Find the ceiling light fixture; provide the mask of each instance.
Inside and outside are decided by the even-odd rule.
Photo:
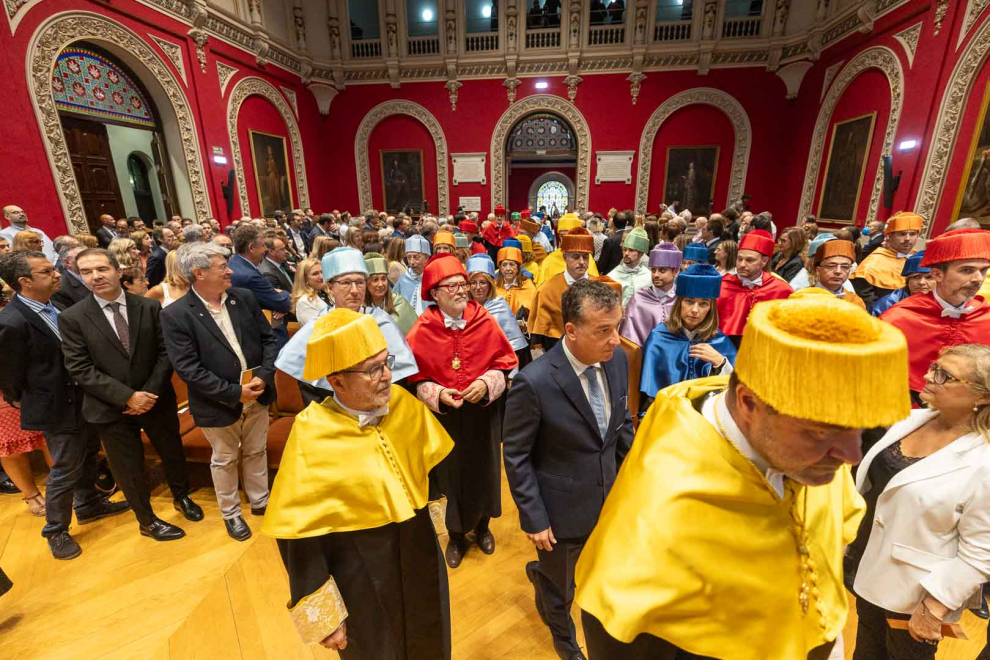
[[[482,8],[481,14],[482,13],[483,18],[489,18],[491,17],[492,9],[491,5],[487,5]]]
[[[422,12],[422,17],[425,22],[431,22],[433,18],[433,13],[431,9],[424,9]]]
[[[902,141],[899,145],[899,151],[908,151],[914,149],[917,145],[919,141],[913,139]]]
[[[544,81],[539,81],[535,83],[535,88],[538,89],[547,89],[548,87],[548,82]]]

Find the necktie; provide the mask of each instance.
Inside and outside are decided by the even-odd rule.
[[[604,439],[607,431],[608,422],[605,407],[604,395],[599,383],[597,376],[597,368],[592,366],[587,368],[584,373],[588,380],[588,394],[589,402],[598,424],[601,437]]]
[[[43,310],[49,318],[54,326],[56,330],[56,334],[60,334],[58,331],[58,311],[51,303],[47,303],[43,309]]]
[[[958,319],[973,311],[975,308],[971,306],[966,307],[961,309],[943,309],[940,317],[950,317],[956,319]]]
[[[114,323],[118,336],[123,347],[128,354],[130,353],[129,340],[129,330],[126,320],[120,311],[121,303],[113,302],[108,305],[111,309]]]
[[[758,286],[762,285],[762,275],[759,279],[751,280],[740,276],[740,280],[743,285],[747,288],[751,289]]]
[[[444,319],[445,327],[450,328],[456,331],[459,330],[463,330],[466,326],[466,322],[463,318],[459,319],[454,319],[446,317]]]

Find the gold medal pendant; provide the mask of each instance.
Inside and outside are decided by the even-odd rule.
[[[459,359],[456,355],[452,361],[451,366],[453,370],[459,370],[461,367],[461,363]]]

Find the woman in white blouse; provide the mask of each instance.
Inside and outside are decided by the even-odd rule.
[[[297,320],[301,326],[318,317],[331,306],[329,296],[325,291],[321,263],[315,259],[305,259],[298,264],[291,296],[291,304]]]
[[[945,348],[925,377],[926,384],[919,396],[931,409],[914,410],[909,418],[891,427],[881,440],[869,450],[857,470],[857,486],[867,501],[867,511],[857,538],[848,551],[852,558],[861,556],[854,583],[859,621],[854,659],[889,658],[935,658],[943,623],[957,622],[965,608],[979,606],[983,583],[990,580],[990,346],[971,344]],[[907,620],[907,630],[890,628],[887,619]]]

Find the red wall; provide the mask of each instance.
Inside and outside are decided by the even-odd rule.
[[[415,118],[404,115],[394,115],[384,119],[373,129],[369,141],[368,163],[370,168],[373,205],[375,209],[385,209],[381,157],[381,150],[396,150],[414,149],[422,151],[424,195],[432,212],[436,212],[438,208],[438,201],[436,148],[432,137],[427,128]],[[358,208],[356,203],[348,208],[353,211],[365,211]]]
[[[241,156],[244,168],[246,186],[252,215],[260,215],[261,206],[258,195],[258,189],[250,141],[249,131],[253,130],[285,138],[288,161],[288,172],[292,182],[291,189],[292,209],[299,206],[294,170],[294,161],[291,149],[291,139],[283,118],[267,98],[253,95],[245,100],[238,116],[238,134],[241,147]],[[257,154],[257,162],[264,163],[264,154]]]
[[[534,181],[545,173],[552,171],[559,172],[569,177],[574,181],[576,177],[576,167],[544,167],[540,168],[515,168],[509,176],[508,201],[508,212],[520,211],[529,205],[529,191]],[[561,208],[561,213],[565,212]]]

